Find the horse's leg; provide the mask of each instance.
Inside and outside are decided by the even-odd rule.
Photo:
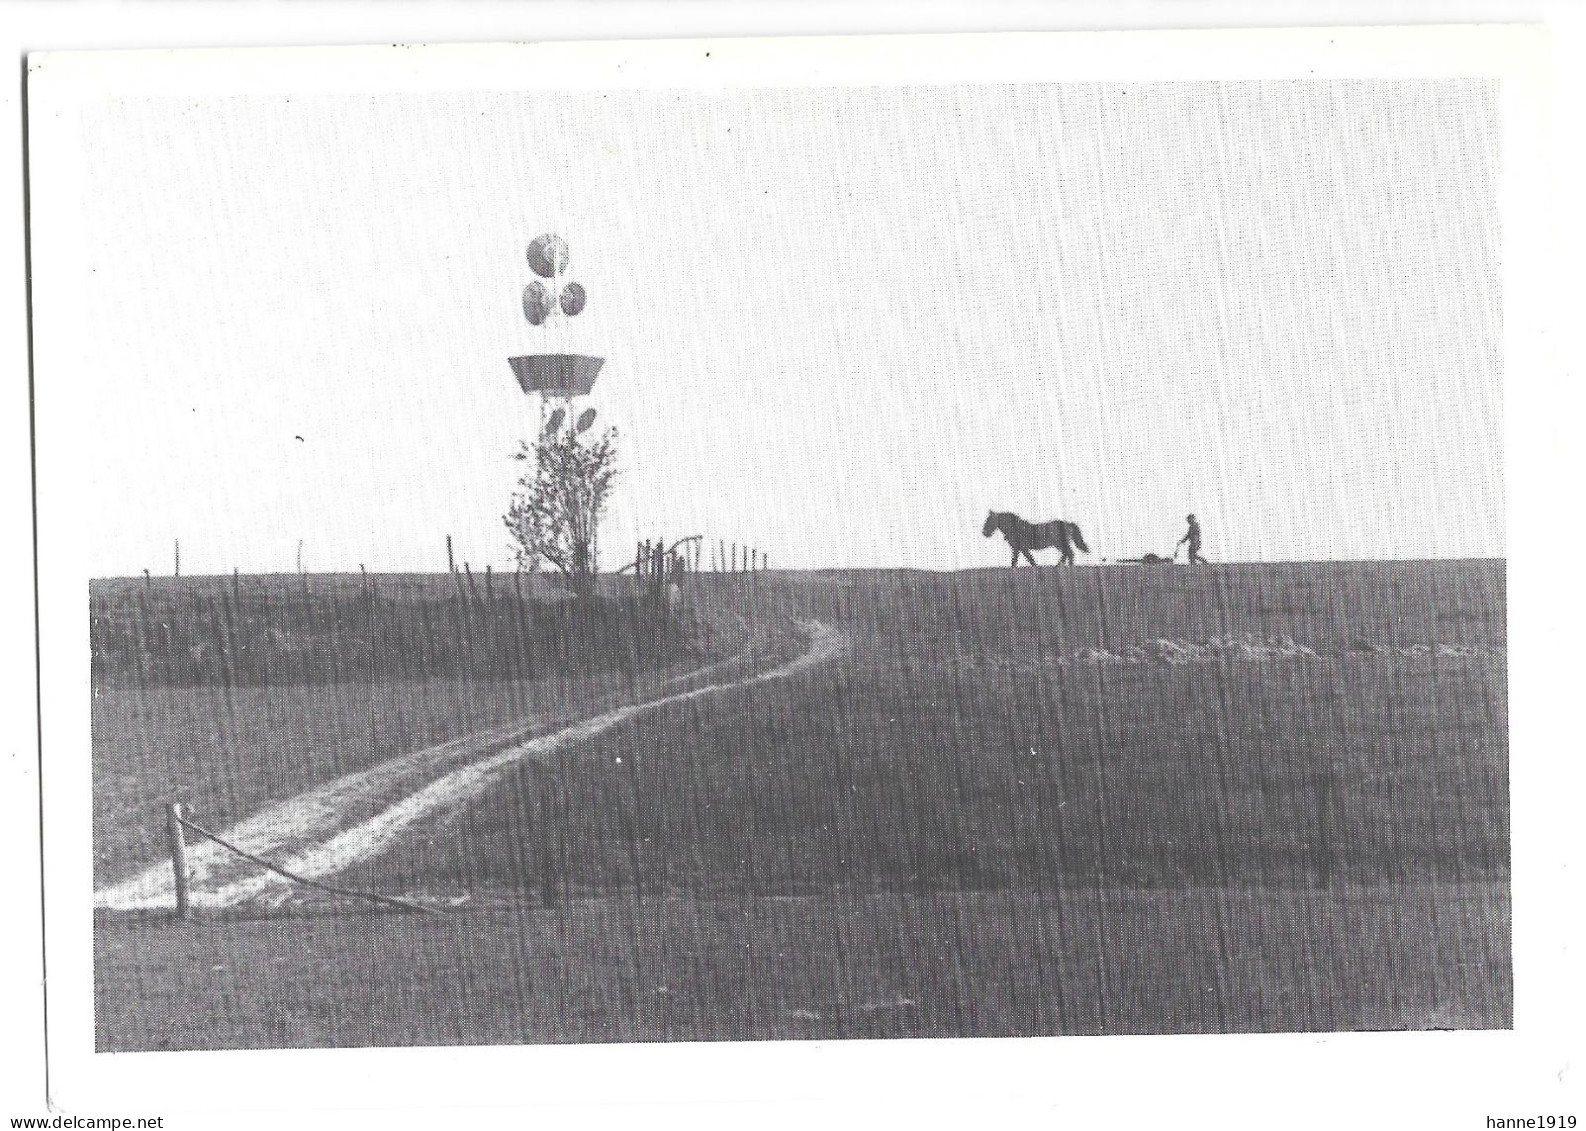
[[[1017,544],[1013,544],[1011,567],[1016,568],[1019,566],[1020,548]]]
[[[1038,564],[1031,554],[1030,550],[1028,548],[1024,548],[1022,552],[1026,560],[1028,560],[1031,566],[1038,568]]]

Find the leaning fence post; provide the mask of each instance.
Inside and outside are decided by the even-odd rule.
[[[174,876],[177,917],[185,920],[190,918],[189,875],[186,854],[185,838],[182,825],[183,807],[180,803],[172,802],[167,807],[167,832]]]

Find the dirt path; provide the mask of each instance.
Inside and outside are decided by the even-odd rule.
[[[809,646],[800,656],[775,668],[727,682],[715,682],[615,709],[533,739],[525,738],[530,727],[516,724],[495,728],[391,760],[369,770],[347,776],[273,806],[220,834],[253,854],[272,857],[285,869],[310,878],[328,877],[384,851],[415,822],[482,796],[508,770],[666,707],[748,685],[781,679],[836,657],[847,647],[843,634],[815,620],[798,625]],[[263,870],[206,840],[190,846],[191,902],[196,907],[219,908],[282,896],[291,889],[291,882]],[[130,879],[98,889],[93,900],[97,909],[132,910],[173,906],[175,881],[168,862],[152,864]],[[674,680],[707,678],[745,662],[741,656]]]

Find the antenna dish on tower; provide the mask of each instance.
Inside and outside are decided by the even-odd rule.
[[[552,301],[549,290],[536,279],[524,288],[522,301],[524,314],[529,323],[536,326],[545,322],[552,310]]]
[[[542,278],[553,278],[560,275],[566,271],[569,259],[569,251],[567,243],[560,236],[550,233],[546,233],[534,239],[530,244],[527,251],[528,262],[534,273]]]

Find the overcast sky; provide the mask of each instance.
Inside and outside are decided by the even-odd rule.
[[[168,571],[175,537],[187,572],[291,570],[300,538],[309,570],[444,569],[446,533],[475,568],[511,561],[501,517],[520,467],[510,455],[540,419],[506,365],[511,354],[570,349],[608,358],[591,402],[621,432],[622,474],[602,544],[608,566],[629,557],[635,537],[697,533],[762,547],[776,566],[972,566],[1006,562],[1004,546],[979,535],[987,508],[1078,521],[1098,555],[1170,551],[1190,510],[1202,518],[1208,556],[1225,559],[1480,556],[1503,554],[1502,399],[1496,89],[1478,81],[1076,85],[151,100],[127,101],[91,119],[92,273],[81,297],[95,443],[94,574]],[[563,233],[590,303],[579,318],[536,329],[520,313],[527,242],[543,230]]]

